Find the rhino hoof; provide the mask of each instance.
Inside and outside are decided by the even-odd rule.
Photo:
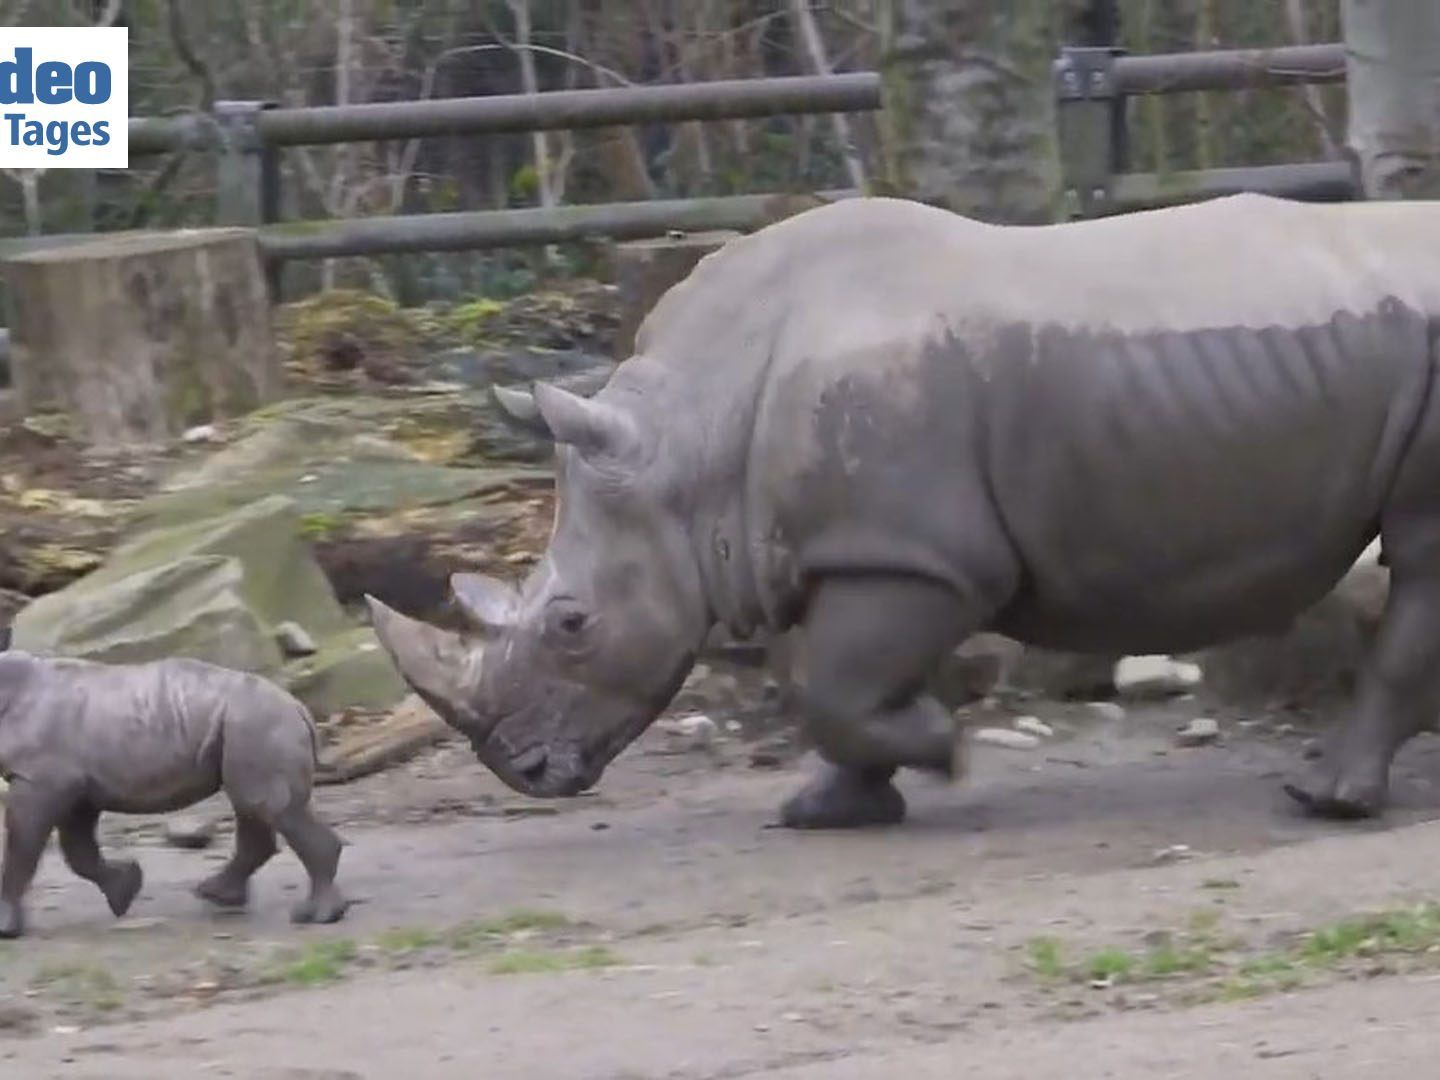
[[[12,904],[0,900],[0,940],[10,940],[20,938],[24,931],[24,920],[22,908],[19,903]]]
[[[249,890],[246,882],[237,883],[226,878],[222,872],[204,880],[195,886],[193,891],[195,896],[222,909],[241,909],[247,906]]]
[[[297,924],[331,924],[341,921],[352,903],[333,888],[303,900],[291,909],[291,922]]]
[[[1331,820],[1360,820],[1378,816],[1383,811],[1384,797],[1377,793],[1365,793],[1337,790],[1335,785],[1304,786],[1288,783],[1283,786],[1286,793],[1299,804],[1309,816]]]
[[[817,830],[828,829],[849,829],[900,824],[905,818],[906,806],[903,796],[889,779],[877,779],[849,770],[829,766],[782,805],[780,823],[784,828]]]
[[[110,879],[104,889],[104,894],[108,905],[114,916],[121,917],[127,913],[143,885],[143,873],[138,863],[133,860],[124,860],[113,865]]]

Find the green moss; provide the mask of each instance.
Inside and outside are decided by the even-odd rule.
[[[497,317],[506,311],[506,305],[500,301],[483,297],[460,305],[451,311],[445,321],[446,328],[455,339],[468,344],[474,344],[482,340],[487,329]]]
[[[271,981],[279,981],[298,986],[312,986],[330,983],[339,980],[358,956],[358,950],[354,942],[347,939],[335,939],[311,943],[285,960],[272,972]]]
[[[602,946],[590,946],[576,950],[511,950],[496,958],[489,966],[489,972],[497,975],[553,973],[577,970],[592,970],[616,965],[623,961],[610,950]]]
[[[1036,937],[1026,944],[1031,968],[1043,978],[1052,979],[1062,977],[1064,970],[1060,942],[1052,937]]]

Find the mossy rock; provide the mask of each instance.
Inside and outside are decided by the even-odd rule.
[[[348,708],[381,709],[391,707],[406,696],[406,687],[369,627],[354,627],[323,642],[317,653],[291,663],[281,672],[280,681],[318,716],[329,716]]]
[[[185,557],[99,584],[86,579],[71,587],[38,599],[21,610],[14,621],[15,646],[38,654],[70,656],[110,663],[142,662],[165,657],[183,657],[204,660],[237,670],[266,674],[277,669],[282,658],[268,631],[242,598],[244,572],[240,560],[216,554]]]

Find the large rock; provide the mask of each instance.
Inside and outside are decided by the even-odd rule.
[[[145,531],[123,542],[99,569],[62,590],[38,599],[22,610],[15,623],[16,645],[34,652],[117,662],[134,662],[170,656],[192,657],[270,676],[289,686],[320,715],[347,707],[385,707],[403,698],[405,687],[368,629],[357,628],[345,614],[309,549],[294,502],[282,496],[270,496],[218,515]],[[318,644],[318,654],[287,664],[274,638],[277,626],[296,623]]]
[[[16,646],[44,654],[73,656],[113,663],[138,662],[165,656],[185,656],[212,661],[237,670],[272,673],[280,667],[281,657],[264,626],[241,596],[245,569],[237,558],[211,554],[182,557],[149,569],[140,569],[106,585],[82,589],[78,585],[33,602],[15,620]]]

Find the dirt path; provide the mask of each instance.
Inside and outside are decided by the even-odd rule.
[[[341,868],[346,886],[362,901],[342,926],[295,932],[283,910],[302,876],[287,852],[259,877],[249,915],[211,916],[186,890],[223,851],[180,852],[132,832],[147,873],[147,889],[127,920],[111,921],[96,895],[49,858],[34,897],[35,935],[0,954],[0,1074],[30,1077],[318,1077],[656,1078],[938,1076],[1073,1076],[1154,1077],[1348,1077],[1406,1065],[1432,1073],[1427,1039],[1440,998],[1424,949],[1378,961],[1361,947],[1301,964],[1287,934],[1440,892],[1440,862],[1424,857],[1440,837],[1440,740],[1425,737],[1404,755],[1396,811],[1381,825],[1331,828],[1297,818],[1279,792],[1278,775],[1299,760],[1299,737],[1236,732],[1223,747],[1175,750],[1168,735],[1189,706],[1177,705],[1107,722],[1078,707],[1044,713],[1072,730],[1032,752],[979,748],[973,778],[953,789],[909,780],[913,820],[900,829],[853,835],[796,834],[767,827],[796,770],[752,770],[741,747],[676,754],[656,735],[625,756],[595,797],[544,807],[505,795],[477,769],[457,768],[451,750],[415,768],[324,793],[321,804],[350,840]],[[1290,973],[1307,988],[1237,1002],[1241,967],[1180,971],[1168,978],[1095,980],[1038,964],[1037,939],[1048,938],[1081,968],[1120,954],[1154,958],[1161,934],[1187,942],[1203,933],[1207,948]]]

